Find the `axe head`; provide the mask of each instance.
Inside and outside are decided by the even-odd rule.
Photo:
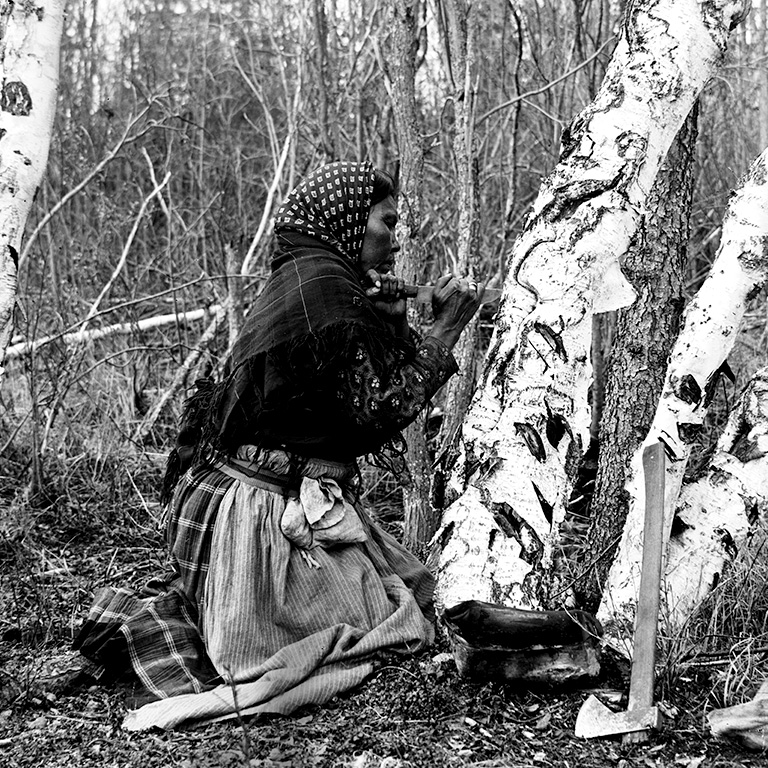
[[[661,721],[661,716],[658,706],[653,706],[624,711],[615,712],[602,703],[595,695],[590,695],[582,706],[577,716],[575,727],[575,735],[584,738],[595,738],[659,728]]]

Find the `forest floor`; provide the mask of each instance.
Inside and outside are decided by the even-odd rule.
[[[120,728],[131,691],[126,687],[86,689],[71,696],[57,696],[45,687],[47,678],[77,664],[69,642],[85,616],[94,591],[103,585],[140,585],[163,564],[163,544],[157,529],[156,509],[145,501],[149,494],[135,485],[135,501],[113,508],[104,500],[114,496],[114,489],[103,483],[101,500],[72,488],[49,510],[34,513],[15,497],[0,529],[0,762],[1,768],[73,768],[104,766],[119,768],[205,768],[217,766],[401,768],[407,766],[548,767],[577,768],[678,766],[684,768],[768,765],[768,757],[713,740],[706,731],[705,712],[713,706],[709,673],[679,674],[664,694],[665,724],[645,745],[624,746],[619,739],[586,741],[574,737],[574,721],[587,692],[526,691],[507,683],[472,684],[460,678],[445,647],[438,646],[420,656],[388,661],[365,685],[323,707],[303,710],[293,716],[224,722],[175,732],[128,733]],[[621,687],[621,679],[598,681],[598,685]]]

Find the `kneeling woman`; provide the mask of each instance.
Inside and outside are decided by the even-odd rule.
[[[433,300],[435,323],[423,341],[407,327],[402,281],[390,274],[397,250],[395,188],[391,178],[366,163],[337,162],[321,168],[295,187],[277,213],[271,277],[250,312],[228,363],[228,376],[220,384],[199,388],[188,403],[178,444],[169,461],[167,538],[173,572],[153,583],[155,594],[141,598],[126,590],[105,589],[98,595],[76,644],[100,680],[132,667],[152,701],[128,714],[126,728],[171,727],[184,721],[258,712],[287,713],[307,703],[321,703],[361,682],[371,672],[377,652],[385,650],[417,651],[432,640],[432,577],[419,561],[369,519],[359,502],[357,457],[367,454],[396,458],[401,432],[457,369],[450,350],[480,303],[483,287],[448,275],[437,282]]]

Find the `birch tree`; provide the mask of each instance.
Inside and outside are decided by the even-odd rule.
[[[730,416],[705,475],[696,481],[684,486],[676,505],[673,526],[668,547],[664,595],[664,631],[671,637],[678,633],[715,586],[758,522],[766,520],[768,513],[768,368],[761,368],[747,384]]]
[[[17,285],[19,256],[24,229],[33,199],[42,179],[48,156],[55,110],[59,65],[59,54],[63,16],[64,0],[42,0],[41,4],[8,3],[0,15],[0,40],[2,79],[2,91],[0,95],[0,230],[0,359],[10,339],[12,328]]]
[[[435,537],[438,578],[437,602],[442,608],[470,598],[534,609],[565,603],[571,587],[559,581],[556,565],[560,524],[589,428],[587,393],[590,374],[588,358],[593,313],[624,307],[635,298],[617,263],[631,239],[662,160],[703,87],[722,61],[730,32],[747,10],[742,3],[661,0],[635,3],[628,9],[619,42],[597,95],[564,132],[559,163],[543,184],[524,229],[511,251],[505,289],[480,387],[463,425],[462,451],[452,477],[459,496],[446,512],[441,529]]]
[[[693,445],[702,428],[703,420],[736,335],[748,301],[764,285],[768,276],[768,149],[754,163],[731,200],[724,219],[720,249],[706,281],[686,309],[683,328],[674,346],[655,417],[643,445],[633,457],[628,485],[630,505],[621,543],[607,580],[598,615],[605,627],[608,640],[620,650],[625,639],[631,635],[640,571],[644,498],[640,453],[643,446],[661,440],[668,456],[665,501],[665,532],[668,540],[684,472]],[[678,626],[687,614],[689,601],[713,583],[702,575],[717,565],[713,560],[705,569],[701,560],[707,550],[695,544],[697,536],[711,537],[716,530],[739,530],[744,506],[734,503],[708,511],[714,499],[712,489],[722,483],[710,481],[708,497],[692,492],[683,499],[685,526],[692,532],[680,541],[688,541],[699,554],[684,568],[685,554],[678,551],[670,563],[666,581],[667,605],[672,626]],[[721,454],[728,454],[743,430],[744,417],[735,419],[721,441]],[[738,488],[739,466],[721,455],[719,478],[731,475],[733,489],[740,495],[749,496]],[[761,480],[762,462],[756,462],[745,472]],[[754,433],[757,444],[762,425],[758,424]],[[759,407],[750,409],[759,414]]]

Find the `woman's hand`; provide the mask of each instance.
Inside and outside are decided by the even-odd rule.
[[[432,299],[432,305],[435,322],[429,335],[439,339],[450,348],[454,346],[464,328],[479,308],[485,288],[484,284],[465,278],[459,278],[452,275],[445,275],[437,280]]]
[[[404,294],[405,283],[403,279],[387,273],[379,273],[371,268],[365,275],[371,286],[366,290],[366,294],[371,300],[376,310],[386,322],[390,323],[398,334],[407,335],[407,321],[406,316],[407,306]]]

